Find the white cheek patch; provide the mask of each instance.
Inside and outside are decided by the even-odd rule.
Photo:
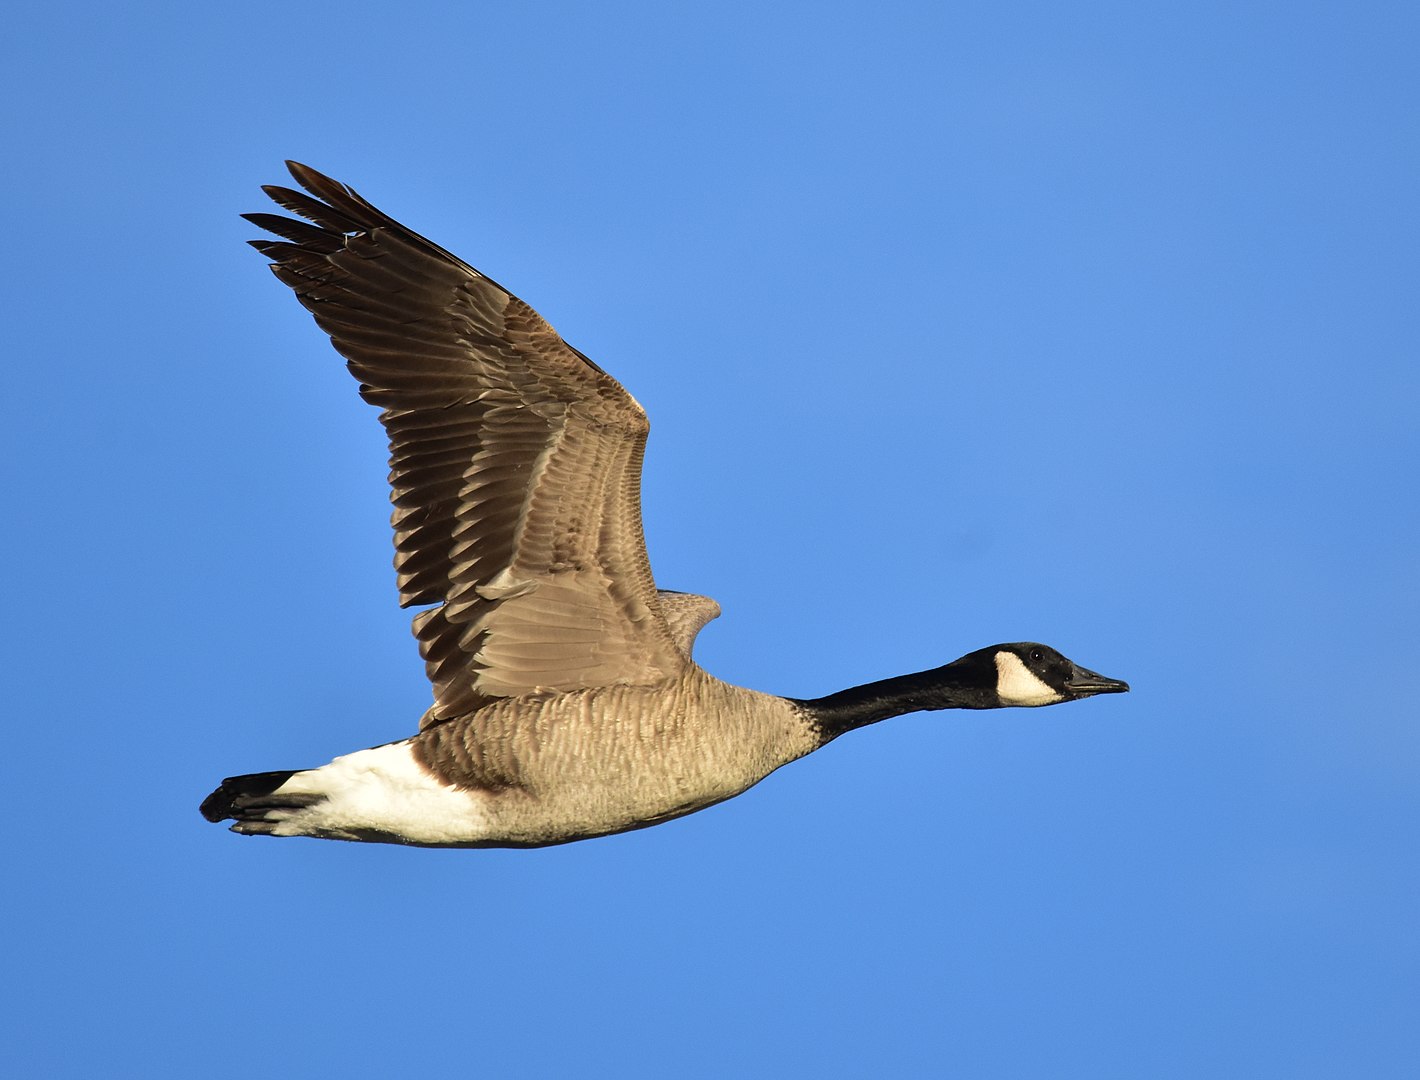
[[[1064,695],[1052,688],[1027,668],[1023,661],[1014,653],[1004,650],[996,652],[995,661],[998,673],[997,693],[1003,706],[1041,706],[1064,701]]]

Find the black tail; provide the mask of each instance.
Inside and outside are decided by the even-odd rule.
[[[274,806],[289,807],[307,805],[318,800],[320,796],[292,795],[270,798],[276,790],[300,770],[287,770],[249,774],[227,778],[201,803],[200,812],[208,821],[215,822],[230,818],[244,820]]]

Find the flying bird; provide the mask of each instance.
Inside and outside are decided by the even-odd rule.
[[[530,847],[561,843],[658,824],[736,796],[774,771],[856,728],[918,710],[1044,706],[1129,689],[1127,684],[1083,668],[1044,644],[1010,643],[981,648],[945,665],[804,700],[729,685],[704,671],[691,656],[696,635],[721,609],[710,597],[657,589],[644,545],[639,476],[649,427],[645,411],[619,383],[504,287],[375,208],[350,188],[298,163],[286,163],[301,189],[266,185],[271,200],[300,219],[258,212],[244,217],[281,239],[251,241],[345,357],[366,402],[378,407],[390,446],[395,562],[401,606],[419,609],[412,624],[434,693],[414,736],[337,757],[323,767],[230,776],[200,804],[202,815],[239,833],[454,847]]]

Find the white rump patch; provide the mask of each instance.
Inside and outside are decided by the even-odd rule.
[[[295,774],[276,793],[318,794],[326,798],[312,806],[290,811],[276,811],[283,817],[273,831],[275,835],[335,835],[368,832],[386,833],[418,844],[462,844],[486,838],[490,829],[484,795],[442,784],[414,759],[408,740],[340,756],[324,767]]]
[[[1064,701],[1064,695],[1052,688],[1031,671],[1015,653],[1002,649],[994,655],[998,674],[997,694],[1004,706],[1041,706]]]

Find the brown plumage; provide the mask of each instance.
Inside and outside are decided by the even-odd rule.
[[[283,239],[252,241],[345,357],[366,401],[377,406],[389,439],[396,569],[402,606],[430,605],[412,620],[435,696],[414,737],[341,757],[320,769],[229,777],[201,806],[209,820],[235,819],[237,832],[456,846],[543,845],[653,824],[729,797],[850,728],[913,709],[1042,704],[1126,688],[1075,666],[1045,646],[998,645],[936,670],[857,688],[815,701],[797,701],[728,685],[703,672],[690,658],[695,635],[720,609],[709,597],[657,591],[645,550],[640,512],[640,470],[649,426],[644,411],[616,380],[567,343],[530,307],[466,263],[390,218],[349,188],[300,164],[287,164],[304,191],[266,186],[273,201],[307,221],[254,213],[247,219]]]
[[[413,623],[436,695],[424,725],[472,711],[500,697],[622,683],[647,683],[675,675],[684,663],[659,612],[640,519],[640,468],[649,425],[643,410],[619,383],[565,343],[534,310],[468,265],[380,212],[352,190],[304,166],[290,162],[291,175],[322,202],[282,187],[264,188],[277,203],[316,222],[315,227],[264,213],[246,216],[287,241],[253,241],[344,356],[366,402],[377,406],[389,439],[397,571],[401,606],[440,605],[416,615]]]

